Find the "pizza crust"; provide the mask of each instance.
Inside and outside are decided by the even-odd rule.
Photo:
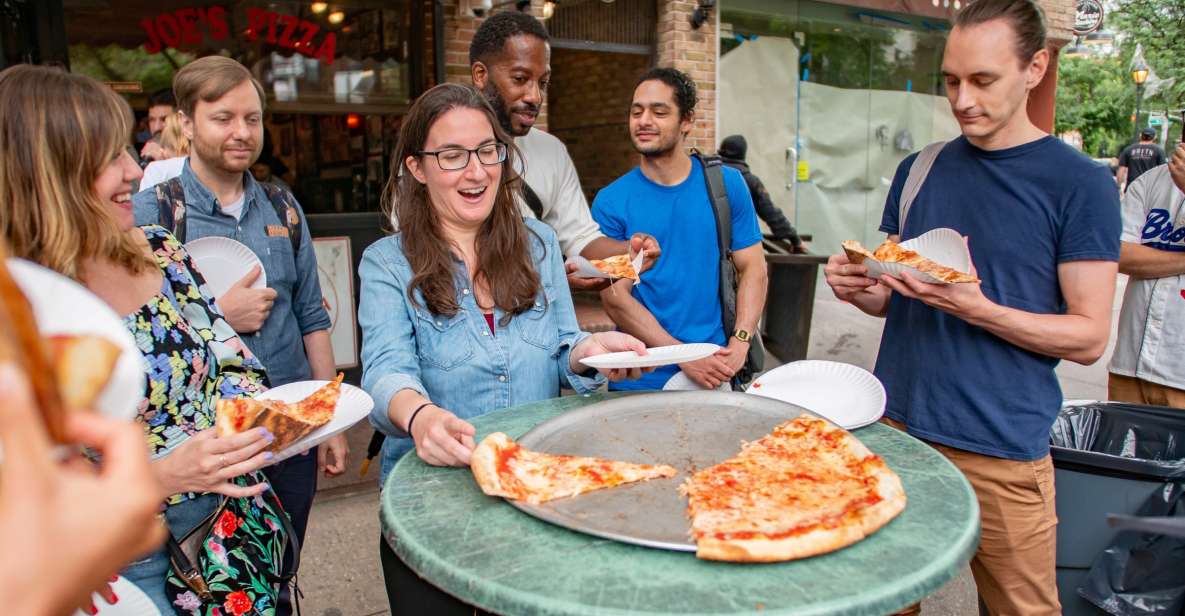
[[[470,467],[476,482],[481,490],[487,495],[513,498],[513,495],[504,490],[499,477],[498,468],[499,452],[515,445],[509,436],[501,432],[494,432],[481,441],[471,454]]]
[[[265,428],[274,436],[274,440],[265,450],[276,454],[301,439],[326,422],[317,423],[306,421],[290,413],[289,404],[275,400],[245,399],[221,400],[217,401],[215,426],[219,437],[225,437],[244,432],[254,428]],[[243,416],[241,422],[235,419],[239,415]]]
[[[913,251],[903,248],[897,242],[887,239],[871,253],[856,240],[846,240],[840,243],[850,262],[854,264],[861,264],[867,259],[872,259],[884,263],[896,263],[910,267],[927,274],[947,283],[971,283],[980,282],[977,276],[954,269],[937,263]]]

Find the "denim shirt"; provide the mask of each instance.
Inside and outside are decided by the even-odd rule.
[[[187,159],[180,177],[185,195],[185,241],[190,241],[209,236],[227,237],[242,243],[252,250],[263,264],[268,286],[277,292],[272,309],[261,331],[240,336],[251,351],[264,365],[273,386],[311,379],[311,369],[305,352],[303,336],[316,331],[330,329],[331,322],[323,304],[314,251],[307,223],[301,225],[302,232],[299,253],[294,256],[291,241],[286,235],[268,236],[268,226],[288,228],[278,217],[265,192],[249,173],[244,173],[244,205],[240,220],[224,214],[216,198],[194,174]],[[139,225],[160,224],[160,214],[155,191],[147,190],[136,194],[133,199],[135,223]],[[304,215],[297,205],[297,214],[304,220]]]
[[[564,384],[583,394],[593,392],[603,381],[603,377],[587,378],[574,373],[569,366],[570,349],[589,335],[579,330],[555,232],[536,220],[526,220],[532,256],[542,284],[534,306],[502,326],[503,311],[495,309],[495,335],[491,331],[470,289],[464,264],[457,260],[456,298],[461,310],[452,317],[430,313],[417,289],[418,306],[408,301],[407,290],[413,274],[404,252],[399,233],[382,239],[367,247],[359,267],[361,286],[358,317],[362,332],[363,387],[376,403],[369,417],[373,426],[388,436],[382,450],[381,481],[385,479],[396,461],[415,445],[407,434],[390,420],[387,407],[395,394],[404,389],[413,390],[465,420],[502,408],[557,397]]]

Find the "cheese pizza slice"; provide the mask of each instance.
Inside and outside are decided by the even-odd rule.
[[[904,248],[899,244],[891,240],[886,239],[875,251],[870,252],[855,240],[848,240],[841,243],[849,261],[855,264],[860,264],[866,259],[870,258],[883,263],[896,263],[907,266],[932,276],[944,282],[951,283],[968,283],[979,282],[978,278],[972,274],[961,272],[952,268],[938,264],[914,251]]]
[[[504,433],[496,432],[486,437],[474,450],[471,457],[471,468],[476,482],[485,494],[536,504],[629,483],[676,476],[677,470],[672,466],[639,464],[594,458],[541,453],[524,448]]]
[[[299,402],[290,404],[277,400],[264,400],[247,398],[231,399],[221,399],[217,402],[215,426],[220,437],[228,436],[258,427],[264,427],[276,438],[267,449],[273,452],[278,452],[297,442],[332,419],[340,394],[340,388],[344,375],[339,373],[338,377]]]
[[[103,337],[88,335],[51,335],[46,338],[59,390],[67,409],[92,409],[109,381],[122,351],[115,343]]]
[[[903,510],[907,501],[899,478],[886,464],[849,433],[821,419],[804,415],[778,426],[767,436],[744,445],[736,456],[695,473],[680,488],[687,497],[692,534],[697,546],[697,556],[702,559],[742,562],[771,562],[803,558],[836,550],[861,540],[886,524]]]
[[[629,278],[639,283],[639,274],[632,265],[629,254],[623,254],[601,259],[594,259],[589,261],[592,265],[602,272],[616,278]]]

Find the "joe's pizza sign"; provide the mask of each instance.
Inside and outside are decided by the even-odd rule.
[[[226,8],[215,6],[206,8],[185,8],[145,18],[139,23],[148,38],[143,47],[149,54],[156,54],[167,48],[182,48],[199,46],[205,41],[224,41],[231,37],[230,19]],[[240,34],[247,42],[262,42],[297,52],[332,65],[336,51],[336,33],[323,30],[319,24],[287,15],[258,8],[246,8],[247,27]]]

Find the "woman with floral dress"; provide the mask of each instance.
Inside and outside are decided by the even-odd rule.
[[[122,315],[146,361],[147,387],[137,415],[145,429],[154,475],[169,496],[163,513],[174,536],[179,538],[216,509],[221,496],[253,496],[266,489],[266,484],[238,485],[232,479],[255,472],[270,461],[272,454],[263,450],[274,439],[263,428],[224,438],[211,429],[218,398],[251,396],[268,388],[265,373],[222,316],[205,287],[205,282],[178,241],[161,227],[134,228],[130,200],[133,184],[143,174],[125,150],[132,127],[131,109],[113,90],[89,78],[50,68],[22,65],[0,72],[0,232],[15,254],[78,280]],[[170,562],[163,548],[132,564],[122,572],[154,601],[164,614],[174,611],[165,595],[165,577]]]

